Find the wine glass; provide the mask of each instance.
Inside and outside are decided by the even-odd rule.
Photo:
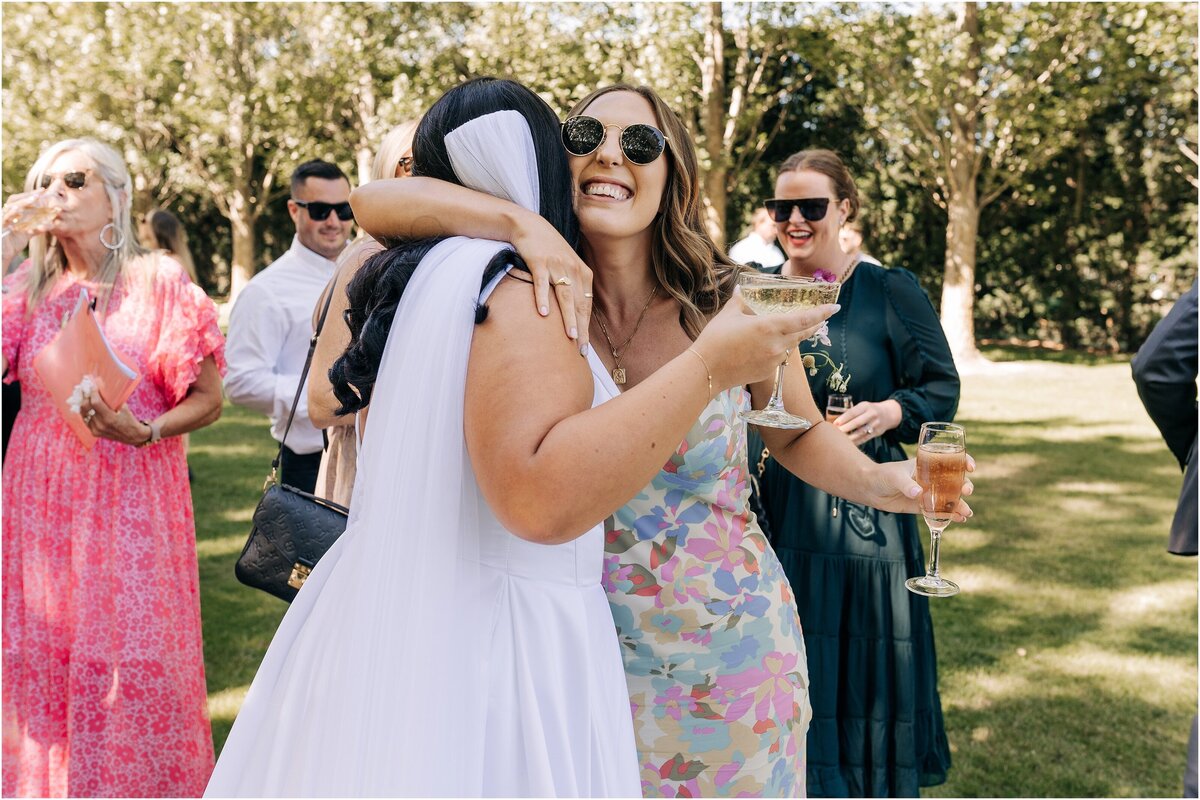
[[[931,533],[931,543],[926,576],[908,579],[905,584],[909,591],[931,597],[948,597],[960,592],[958,584],[939,576],[940,537],[950,522],[960,499],[966,475],[967,458],[964,426],[951,423],[930,422],[922,424],[919,436],[916,464],[916,480],[922,488],[920,500],[923,515]]]
[[[841,283],[817,281],[811,278],[753,273],[746,272],[739,277],[739,284],[744,302],[757,314],[782,313],[836,302],[841,287]],[[782,378],[788,362],[787,355],[777,369],[773,393],[765,409],[740,412],[741,418],[754,425],[782,429],[805,430],[813,426],[810,421],[786,411],[782,399]]]
[[[851,395],[840,393],[829,393],[827,400],[825,414],[826,422],[832,423],[835,419],[843,414],[853,407],[853,399]]]
[[[54,221],[60,210],[57,206],[53,205],[49,197],[44,194],[19,207],[5,209],[4,218],[3,234],[7,235],[13,231],[24,233],[30,233]]]

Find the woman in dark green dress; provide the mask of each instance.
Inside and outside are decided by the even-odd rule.
[[[799,609],[808,655],[813,717],[808,738],[808,794],[827,797],[918,796],[920,787],[943,783],[951,762],[938,693],[936,659],[928,599],[906,591],[905,579],[924,574],[921,533],[915,516],[882,512],[836,498],[799,481],[770,458],[757,440],[750,461],[759,478],[762,505],[773,545],[791,581]],[[779,168],[773,212],[788,262],[772,271],[842,280],[841,311],[830,320],[827,341],[801,345],[815,400],[822,409],[831,390],[852,394],[855,406],[834,422],[877,463],[907,459],[901,443],[914,444],[923,421],[952,421],[959,399],[960,382],[940,322],[927,295],[909,271],[879,267],[841,252],[838,241],[839,226],[857,217],[858,199],[852,178],[835,152],[811,149],[792,156]]]

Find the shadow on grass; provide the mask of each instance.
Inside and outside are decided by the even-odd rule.
[[[196,477],[192,487],[197,524],[197,540],[201,543],[231,537],[243,539],[249,535],[250,525],[235,518],[247,519],[258,502],[276,445],[269,435],[266,417],[226,404],[220,423],[192,434],[189,462]],[[209,696],[250,683],[287,606],[283,602],[238,582],[232,573],[237,554],[228,555],[228,548],[213,547],[218,554],[199,557],[203,631]],[[218,754],[232,724],[230,720],[214,719],[213,732]]]
[[[1027,694],[1010,697],[977,709],[955,709],[948,717],[954,723],[949,733],[953,751],[953,783],[925,791],[928,796],[1001,797],[1165,797],[1181,795],[1187,735],[1194,709],[1185,707],[1167,710],[1125,692],[1114,691],[1101,679],[1078,680],[1067,694],[1047,696],[1034,680]],[[1104,742],[1101,748],[1086,744]]]

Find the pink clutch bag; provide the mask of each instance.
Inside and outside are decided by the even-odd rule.
[[[133,360],[113,348],[107,340],[91,306],[86,290],[80,289],[80,298],[68,321],[54,338],[34,359],[33,366],[61,414],[87,450],[91,450],[96,440],[80,415],[71,409],[69,399],[85,376],[91,376],[103,401],[114,410],[121,408],[132,394],[141,379],[140,373],[132,366]]]

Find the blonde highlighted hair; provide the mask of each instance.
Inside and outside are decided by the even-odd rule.
[[[397,177],[395,173],[401,159],[411,148],[416,129],[420,119],[404,121],[396,126],[385,136],[373,161],[369,176],[369,181],[373,181]]]
[[[118,241],[120,246],[109,251],[93,279],[101,288],[98,306],[104,310],[115,284],[127,266],[146,252],[139,244],[132,228],[131,213],[132,199],[130,175],[123,158],[116,149],[93,138],[88,137],[58,141],[42,153],[29,171],[23,189],[28,192],[40,187],[41,180],[51,164],[65,152],[80,152],[93,162],[94,176],[102,181],[111,207],[110,223],[114,229],[102,238],[108,241]],[[31,265],[25,288],[27,299],[27,313],[31,313],[66,269],[66,260],[62,246],[53,235],[47,233],[33,237],[29,244]]]
[[[668,177],[661,210],[653,223],[652,265],[659,284],[681,304],[680,322],[689,336],[695,340],[710,317],[716,314],[732,293],[739,274],[744,268],[731,261],[715,244],[708,233],[703,220],[703,196],[700,183],[698,158],[688,130],[676,113],[650,87],[617,84],[595,90],[574,105],[567,117],[579,116],[598,98],[611,92],[631,92],[644,98],[652,107],[659,127],[669,141],[663,157],[668,159]]]

